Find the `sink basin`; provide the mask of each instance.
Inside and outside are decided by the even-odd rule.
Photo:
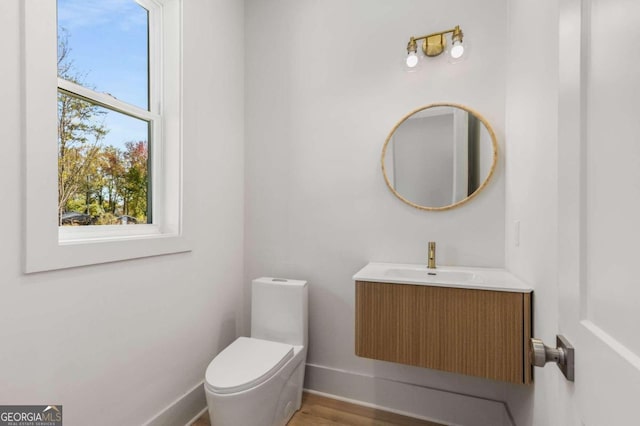
[[[530,293],[533,289],[505,269],[450,266],[440,266],[434,269],[428,268],[424,265],[411,264],[379,263],[372,262],[368,264],[352,277],[356,281],[420,285],[467,288],[472,289],[504,291]]]
[[[485,282],[483,276],[473,272],[463,271],[458,271],[445,268],[429,269],[424,267],[420,268],[408,267],[403,268],[390,268],[385,271],[385,275],[388,277],[396,277],[420,280],[430,283],[442,282],[445,283],[462,283],[473,282],[479,284]]]

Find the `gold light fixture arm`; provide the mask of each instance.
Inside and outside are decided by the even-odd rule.
[[[411,37],[411,40],[413,40],[417,41],[429,38],[435,36],[445,35],[446,34],[459,32],[461,33],[459,26],[456,26],[455,28],[439,32],[437,32],[430,34],[418,37]]]
[[[417,46],[416,39],[413,37],[411,37],[409,42],[407,46],[407,51],[408,53],[413,52],[417,52]]]
[[[426,35],[418,37],[411,37],[407,47],[408,52],[417,52],[417,41],[423,40],[422,49],[425,55],[430,57],[437,56],[443,52],[446,45],[446,38],[443,36],[452,32],[452,42],[457,40],[462,41],[463,35],[462,31],[458,25],[455,28]]]

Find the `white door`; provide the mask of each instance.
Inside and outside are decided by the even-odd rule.
[[[583,424],[588,426],[640,425],[640,0],[560,0],[560,9],[559,194],[559,246],[560,330],[576,348],[575,384],[564,383],[561,393],[571,406],[566,407],[569,421],[560,424]]]

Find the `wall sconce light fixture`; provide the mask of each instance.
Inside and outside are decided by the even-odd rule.
[[[451,39],[452,43],[449,54],[453,60],[457,60],[463,57],[465,48],[463,41],[463,33],[458,25],[455,28],[419,37],[411,37],[407,47],[406,66],[410,69],[415,68],[418,64],[420,60],[417,53],[418,41],[423,40],[422,46],[422,50],[425,56],[430,57],[434,57],[439,55],[445,50],[446,44],[446,39],[445,35],[451,33]]]

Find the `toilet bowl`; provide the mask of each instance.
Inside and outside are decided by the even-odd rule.
[[[308,294],[306,281],[288,280],[273,278],[260,278],[252,281],[252,314],[251,337],[240,337],[216,356],[208,366],[205,376],[205,392],[212,426],[283,426],[300,407],[307,349]]]

